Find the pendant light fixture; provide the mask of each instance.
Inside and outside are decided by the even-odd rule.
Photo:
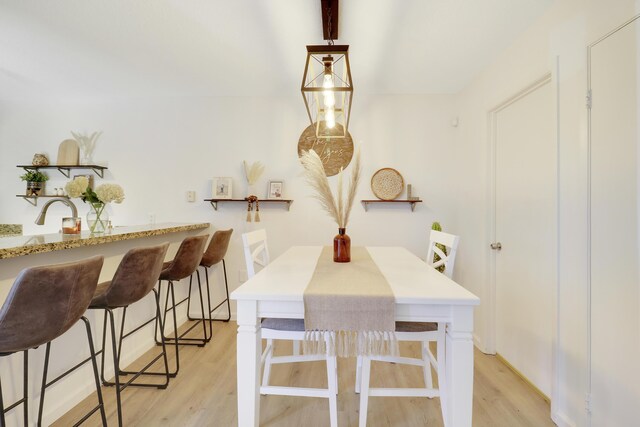
[[[307,45],[307,55],[301,87],[302,94],[310,121],[315,128],[316,138],[343,138],[347,136],[353,92],[348,45],[334,45],[333,39],[338,37],[338,0],[321,0],[324,39],[328,41],[328,45]]]

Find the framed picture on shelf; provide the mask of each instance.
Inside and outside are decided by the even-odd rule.
[[[283,197],[283,181],[281,180],[270,180],[268,186],[267,199],[282,199]]]
[[[212,194],[214,199],[232,199],[232,177],[215,177],[213,179]]]

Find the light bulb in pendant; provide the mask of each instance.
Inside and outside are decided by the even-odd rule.
[[[335,113],[333,108],[327,108],[325,114],[325,118],[326,126],[329,128],[334,128],[335,126]]]
[[[334,84],[333,79],[331,74],[325,74],[324,76],[323,87],[328,90],[323,91],[324,103],[325,108],[331,108],[335,106],[335,98],[334,93],[332,89],[334,88]]]

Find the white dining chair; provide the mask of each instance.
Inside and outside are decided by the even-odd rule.
[[[456,255],[459,242],[459,236],[435,230],[431,230],[427,255],[426,259],[428,264],[435,268],[445,266],[444,273],[447,277],[452,278]],[[434,261],[434,255],[438,255],[439,259],[438,261]],[[440,245],[446,248],[446,253],[438,246]]]
[[[329,402],[330,422],[331,427],[337,427],[337,366],[336,357],[323,354],[317,355],[303,355],[295,354],[287,356],[273,356],[274,340],[287,340],[297,342],[303,341],[305,333],[304,326],[304,319],[288,319],[264,318],[261,324],[261,337],[266,340],[266,346],[261,357],[261,363],[263,367],[262,383],[260,389],[261,395],[274,395],[328,398]],[[276,386],[269,385],[271,366],[275,364],[319,361],[326,360],[328,388],[315,388]],[[248,277],[253,277],[256,273],[256,266],[266,267],[270,259],[266,232],[262,229],[242,234],[243,245]],[[326,339],[331,339],[328,332]]]
[[[442,322],[396,322],[396,337],[399,342],[421,342],[421,358],[413,358],[397,356],[358,356],[356,375],[356,392],[360,394],[360,409],[359,426],[366,426],[368,403],[369,396],[415,397],[440,398],[441,407],[444,425],[448,426],[446,410],[447,405],[445,361],[445,342],[446,324]],[[420,388],[370,388],[370,381],[371,361],[379,361],[418,366],[422,366],[424,387]],[[459,236],[454,235],[435,230],[431,230],[427,261],[429,265],[435,268],[444,266],[443,274],[450,278],[452,277],[455,258],[459,241]],[[429,347],[429,342],[436,342],[437,350],[437,357],[434,356]],[[438,387],[433,387],[432,368],[437,372]],[[446,253],[439,248],[437,244],[443,245],[446,249]],[[439,260],[435,263],[433,254],[438,254]]]

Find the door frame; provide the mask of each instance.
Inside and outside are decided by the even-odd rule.
[[[626,22],[611,30],[587,46],[587,145],[587,228],[586,232],[587,240],[587,314],[586,318],[587,334],[587,386],[586,395],[590,400],[592,391],[592,372],[593,368],[592,355],[592,252],[592,147],[592,111],[591,107],[592,91],[592,49],[602,42],[640,19],[640,14],[636,14]],[[591,426],[592,422],[591,412],[590,409],[587,413],[588,426]]]
[[[489,145],[489,187],[488,191],[489,199],[487,246],[489,252],[488,279],[488,289],[486,301],[486,337],[485,348],[487,353],[496,354],[496,251],[489,248],[489,244],[496,241],[496,210],[497,197],[496,190],[497,120],[499,112],[544,86],[553,83],[552,73],[548,72],[544,75],[500,103],[488,111],[487,116],[488,141]],[[559,86],[556,78],[554,95],[556,111],[554,117],[555,122],[556,168],[555,206],[556,228],[555,242],[556,258],[555,291],[551,302],[552,310],[552,361],[551,384],[551,414],[555,413],[555,406],[557,401],[558,379],[558,282],[559,265],[557,263],[559,251],[559,199],[559,137],[558,102]],[[556,58],[556,74],[558,70],[558,62]]]

